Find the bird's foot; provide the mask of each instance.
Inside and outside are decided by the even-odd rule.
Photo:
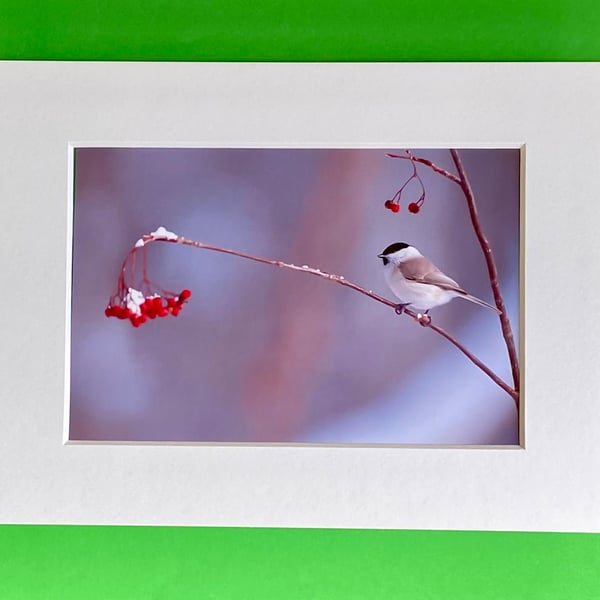
[[[401,315],[404,312],[405,308],[409,306],[409,303],[400,303],[396,305],[395,310],[395,311],[397,315]]]
[[[428,312],[427,310],[424,314],[418,313],[417,315],[417,319],[420,325],[424,327],[426,327],[430,325],[432,321],[431,317],[427,314]]]

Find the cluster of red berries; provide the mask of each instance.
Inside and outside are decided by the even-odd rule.
[[[147,297],[138,305],[132,305],[138,310],[133,310],[130,303],[122,301],[120,305],[114,305],[110,304],[105,310],[106,317],[114,317],[124,320],[129,320],[134,327],[138,327],[143,324],[149,319],[154,319],[158,317],[174,316],[178,316],[184,304],[191,296],[191,291],[185,288],[178,296],[174,296],[163,298],[157,295]]]
[[[386,200],[384,204],[385,208],[395,213],[400,212],[400,201],[402,193],[412,180],[416,180],[419,185],[421,190],[421,194],[419,198],[416,202],[412,202],[407,205],[408,211],[413,214],[419,213],[424,202],[426,193],[423,182],[417,171],[416,161],[417,160],[410,150],[405,150],[404,155],[400,155],[388,153],[387,156],[396,159],[406,159],[410,160],[413,172],[391,199]],[[419,162],[423,162],[421,158]]]
[[[384,204],[385,208],[395,213],[398,213],[400,209],[400,205],[392,200],[388,199]]]
[[[385,208],[392,211],[394,213],[398,213],[400,210],[400,204],[392,200],[387,200],[384,204]],[[409,212],[415,214],[419,213],[420,209],[420,204],[416,202],[412,202],[408,204],[407,208]]]

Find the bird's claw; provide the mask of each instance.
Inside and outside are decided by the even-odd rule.
[[[398,315],[404,314],[403,313],[408,304],[404,304],[400,303],[401,304],[397,304],[395,308],[395,313]]]
[[[417,319],[420,325],[424,327],[426,327],[430,325],[432,320],[430,316],[426,314],[417,313]]]

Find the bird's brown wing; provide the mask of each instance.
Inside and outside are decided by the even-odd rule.
[[[465,290],[460,287],[458,283],[446,275],[441,271],[430,261],[424,257],[419,257],[398,265],[405,278],[411,281],[419,282],[436,285],[444,289],[466,294]]]

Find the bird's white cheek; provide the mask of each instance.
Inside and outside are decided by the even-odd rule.
[[[400,280],[404,279],[398,272],[396,268],[391,264],[389,264],[384,267],[384,277],[386,282],[395,294],[395,288],[397,288],[400,283]]]

